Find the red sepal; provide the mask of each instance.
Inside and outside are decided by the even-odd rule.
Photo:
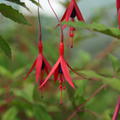
[[[32,66],[24,79],[28,79],[27,78],[31,72],[32,72],[35,67],[36,69],[36,80],[37,84],[40,80],[41,84],[40,82],[41,85],[42,81],[44,81],[43,77],[46,71],[47,75],[51,69],[51,67],[47,60],[45,58],[42,53],[43,50],[42,41],[39,41],[38,46],[39,54]]]
[[[62,56],[61,58],[61,65],[64,76],[67,81],[71,86],[71,87],[75,88],[74,84],[73,83],[68,70],[67,65],[64,59],[63,58]]]
[[[74,4],[74,7],[76,11],[76,15],[79,21],[84,21],[84,19],[80,10],[76,2],[74,1],[76,0],[73,0]]]
[[[41,88],[45,85],[48,80],[54,73],[58,66],[60,62],[60,59],[58,59],[58,60],[48,75],[44,81],[40,86],[39,88]]]
[[[38,59],[36,59],[30,69],[27,74],[24,78],[24,80],[26,80],[31,72],[32,72],[36,64],[37,60]]]
[[[71,0],[71,1],[63,16],[61,19],[61,21],[65,21],[63,20],[68,21],[69,21],[71,17],[72,12],[75,8],[76,15],[79,21],[84,21],[84,19],[80,10],[75,0]]]
[[[120,7],[120,0],[116,0],[116,4],[117,12],[119,11]]]
[[[118,15],[118,20],[119,30],[120,28],[120,10],[119,8]]]
[[[39,81],[41,70],[43,61],[42,63],[42,56],[40,54],[37,58],[36,67],[36,80],[37,84]]]

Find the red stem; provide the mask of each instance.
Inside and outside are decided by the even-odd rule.
[[[38,7],[38,24],[39,24],[38,28],[39,40],[40,41],[42,41],[42,35],[41,22],[40,17],[39,6]],[[39,0],[38,0],[38,4],[39,2]]]
[[[112,120],[117,120],[120,109],[120,95],[118,101],[118,102],[116,106],[115,111],[113,115]]]
[[[48,2],[52,10],[58,21],[60,25],[61,34],[61,38],[60,42],[64,43],[63,42],[64,38],[62,27],[61,21],[59,19],[57,15],[50,2],[50,0],[48,0]]]

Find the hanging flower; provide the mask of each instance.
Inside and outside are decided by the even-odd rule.
[[[120,29],[120,0],[116,0],[116,5],[118,17],[118,21],[119,27]]]
[[[84,19],[80,10],[75,0],[71,0],[71,1],[66,10],[62,18],[61,19],[61,23],[63,21],[67,21],[65,22],[70,21],[74,22],[75,21],[75,17],[77,17],[78,21],[83,21],[84,23]],[[74,33],[75,29],[74,27],[70,27],[69,30],[69,37],[73,38],[74,37]],[[66,25],[64,25],[63,28],[64,29],[68,26]]]
[[[116,5],[117,11],[119,11],[120,5],[120,0],[116,0]]]
[[[113,120],[117,120],[118,118],[119,113],[120,109],[120,98],[119,96],[118,102],[115,109],[112,119]]]
[[[44,77],[45,71],[47,75],[51,69],[51,66],[50,65],[43,55],[43,50],[42,43],[41,39],[38,44],[39,53],[38,57],[37,57],[29,71],[24,79],[26,80],[29,75],[33,70],[35,67],[36,71],[36,83],[39,83],[41,85],[42,84],[44,80]]]
[[[40,86],[41,89],[46,83],[51,76],[54,75],[55,82],[57,79],[59,82],[59,88],[61,92],[61,98],[62,96],[62,90],[66,89],[65,88],[65,86],[63,86],[63,84],[65,81],[65,80],[69,83],[72,88],[76,88],[75,87],[70,76],[69,69],[68,71],[68,66],[64,58],[64,45],[61,41],[59,51],[60,52],[60,56],[57,61],[55,65],[54,65],[52,69],[44,81]]]

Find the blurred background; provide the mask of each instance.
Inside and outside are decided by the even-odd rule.
[[[120,65],[119,59],[120,57],[119,53],[120,51],[119,47],[120,43],[117,39],[100,33],[77,29],[74,40],[74,48],[71,49],[68,44],[68,39],[67,30],[66,28],[65,35],[65,57],[68,62],[77,72],[81,72],[85,74],[86,78],[79,77],[71,71],[71,76],[76,87],[75,91],[66,83],[66,88],[63,92],[63,104],[60,104],[60,100],[59,83],[54,83],[52,79],[50,80],[49,85],[43,92],[41,92],[35,82],[35,70],[31,73],[27,80],[24,81],[23,78],[26,74],[30,67],[34,61],[38,54],[37,44],[38,40],[38,27],[37,10],[37,6],[35,2],[31,0],[21,0],[21,2],[24,2],[26,7],[21,6],[10,1],[4,0],[0,0],[0,4],[5,4],[11,6],[15,9],[19,10],[25,17],[30,24],[31,25],[27,25],[19,24],[5,17],[1,13],[0,17],[0,36],[2,36],[10,46],[12,54],[12,58],[10,58],[4,54],[4,53],[0,48],[0,120],[70,120],[70,116],[74,110],[75,111],[78,106],[86,101],[88,97],[90,97],[101,85],[106,84],[107,86],[103,89],[94,97],[84,105],[81,109],[72,119],[73,120],[93,120],[111,120],[114,109],[116,104],[120,89],[119,75]],[[97,22],[98,23],[108,25],[106,26],[118,28],[116,6],[115,0],[102,0],[98,1],[94,0],[78,0],[78,4],[81,11],[86,22],[89,23]],[[49,7],[47,0],[40,1],[41,9],[42,36],[44,48],[44,55],[50,63],[52,65],[54,65],[58,57],[58,48],[60,37],[60,32],[58,28],[55,28],[57,21]],[[60,19],[61,18],[69,1],[67,0],[51,0],[51,2]],[[119,80],[115,84],[114,81],[109,82],[110,78],[115,78]],[[98,79],[103,77],[106,79],[100,80]],[[107,78],[107,82],[105,81]]]

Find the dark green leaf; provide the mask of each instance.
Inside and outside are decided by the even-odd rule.
[[[39,3],[34,0],[30,0],[31,2],[38,6],[40,6],[40,3]]]
[[[27,84],[26,86],[26,83],[24,89],[20,90],[17,90],[17,89],[12,92],[18,97],[20,97],[30,102],[31,104],[33,101],[33,92],[34,88],[33,84]]]
[[[5,113],[2,118],[2,120],[16,120],[16,117],[18,112],[16,108],[15,107],[11,107],[13,108],[8,109]]]
[[[37,101],[39,102],[42,97],[41,93],[38,88],[38,85],[35,85],[34,88],[33,93],[33,97],[34,101],[38,102]]]
[[[11,49],[6,41],[0,36],[0,47],[3,52],[9,57],[11,57]]]
[[[42,106],[38,105],[33,105],[34,117],[35,115],[36,120],[52,120],[51,116],[50,116]]]
[[[24,24],[29,24],[25,18],[20,12],[19,14],[19,11],[13,8],[12,7],[5,4],[0,4],[0,13],[4,16],[16,22]]]
[[[120,69],[120,61],[118,60],[119,59],[112,55],[109,55],[109,59],[110,59],[112,63],[113,68],[117,73]]]
[[[65,24],[78,28],[92,30],[93,31],[102,33],[113,37],[120,38],[120,30],[116,28],[114,28],[108,27],[102,24],[95,23],[89,24],[87,24],[83,22],[63,22],[63,24]]]
[[[76,80],[75,85],[76,85],[76,89],[74,93],[74,100],[76,105],[81,104],[85,101],[85,98],[83,97],[85,93],[85,91],[88,81],[84,80]]]
[[[103,119],[104,120],[111,120],[111,116],[110,115],[111,111],[110,110],[106,110],[105,112],[104,110]]]
[[[19,1],[21,0],[5,0],[16,4],[17,4],[27,9],[28,10],[30,9],[24,4],[26,3]]]
[[[88,79],[93,79],[94,78],[98,79],[103,82],[103,83],[108,85],[114,89],[115,89],[119,91],[120,91],[120,86],[119,88],[120,84],[120,79],[118,78],[105,77],[96,73],[96,72],[88,70],[84,71],[81,71],[81,75],[82,74]]]
[[[120,86],[119,88],[120,84],[120,79],[114,78],[104,78],[102,79],[103,83],[107,84],[112,87],[112,88],[117,90],[120,91]]]

